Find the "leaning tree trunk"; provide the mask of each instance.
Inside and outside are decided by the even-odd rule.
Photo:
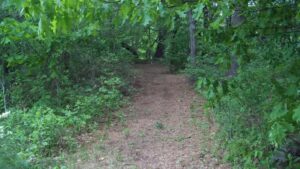
[[[195,65],[196,51],[196,43],[195,28],[196,30],[195,23],[195,19],[194,21],[192,14],[193,16],[192,9],[190,9],[187,14],[188,14],[189,25],[189,29],[190,45],[190,60],[192,65]]]
[[[124,42],[121,43],[121,44],[123,48],[127,50],[133,55],[138,58],[138,53],[137,49],[136,49],[133,47]]]

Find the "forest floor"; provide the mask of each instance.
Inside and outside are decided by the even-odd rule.
[[[141,64],[136,66],[137,70],[137,77],[134,85],[139,90],[133,97],[131,104],[122,110],[120,121],[116,121],[108,128],[102,129],[91,135],[86,135],[80,136],[85,138],[85,148],[77,153],[68,158],[67,163],[70,168],[87,169],[110,169],[108,168],[117,169],[186,169],[224,169],[231,168],[227,165],[222,163],[215,154],[220,153],[213,153],[214,142],[213,137],[216,130],[214,126],[203,114],[203,107],[204,101],[195,94],[192,87],[184,75],[171,74],[166,67],[158,64]]]

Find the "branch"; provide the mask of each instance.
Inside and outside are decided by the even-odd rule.
[[[124,48],[134,55],[134,56],[138,56],[138,53],[136,49],[124,42],[121,43],[121,44],[123,48]]]
[[[116,1],[118,0],[115,1],[111,1],[103,0],[104,3],[108,3],[113,4],[111,3],[117,4],[115,3],[120,3],[122,1]]]

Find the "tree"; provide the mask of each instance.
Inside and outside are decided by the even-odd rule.
[[[196,50],[196,38],[195,33],[196,25],[195,21],[193,17],[193,13],[192,9],[188,9],[190,10],[187,12],[189,23],[189,29],[190,45],[190,52],[191,64],[193,65],[195,64]]]

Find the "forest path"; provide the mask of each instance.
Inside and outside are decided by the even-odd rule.
[[[187,79],[184,75],[180,75],[170,74],[165,66],[157,64],[142,64],[137,66],[138,73],[135,85],[139,90],[133,98],[132,104],[123,110],[125,115],[126,122],[122,123],[118,122],[107,130],[108,135],[101,145],[99,143],[93,146],[88,154],[94,154],[94,156],[89,155],[89,159],[78,159],[74,166],[75,168],[86,169],[107,169],[105,168],[120,169],[134,168],[141,169],[205,169],[230,168],[227,166],[219,163],[219,161],[210,154],[208,148],[211,143],[211,132],[204,132],[209,130],[210,126],[203,116],[201,111],[203,102],[197,97]],[[199,109],[195,110],[193,115],[191,108],[196,102]]]

